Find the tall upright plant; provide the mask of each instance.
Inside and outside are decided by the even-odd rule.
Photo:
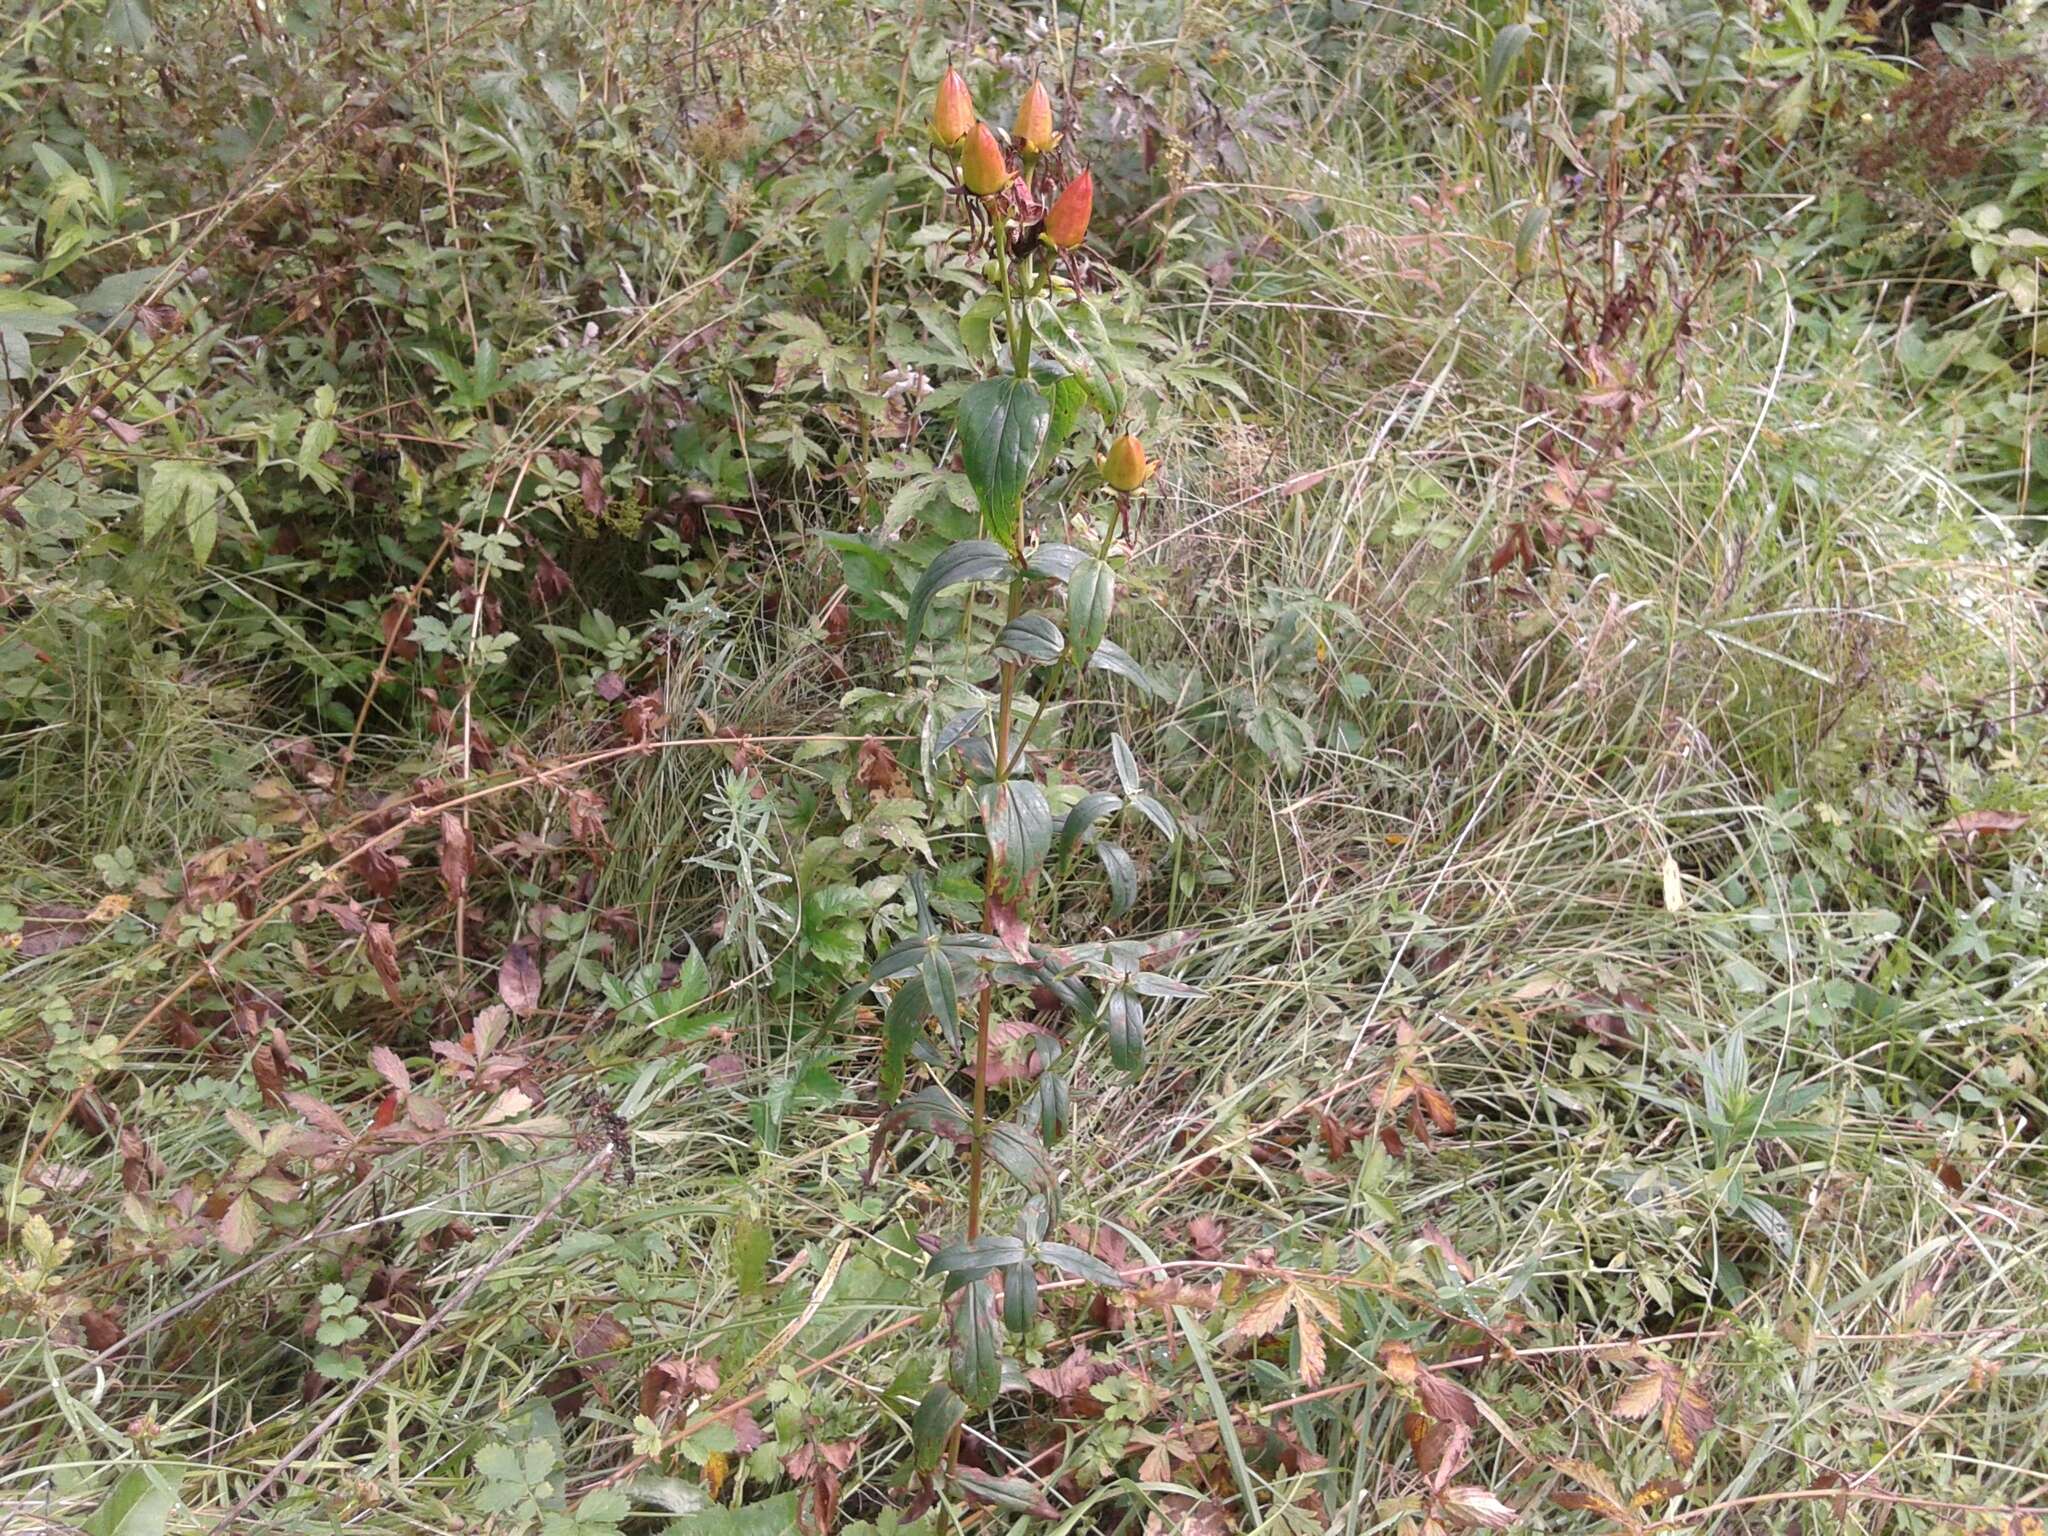
[[[1138,898],[1138,862],[1115,834],[1128,817],[1170,841],[1179,835],[1172,813],[1144,787],[1141,765],[1121,732],[1110,735],[1115,789],[1059,782],[1040,767],[1064,700],[1091,669],[1150,691],[1147,673],[1107,635],[1133,505],[1154,472],[1138,436],[1113,430],[1127,406],[1082,336],[1104,334],[1092,311],[1083,252],[1093,211],[1094,179],[1054,124],[1053,102],[1042,84],[1030,87],[1006,136],[979,119],[964,79],[950,68],[936,89],[930,122],[934,165],[960,214],[969,270],[978,262],[984,287],[967,298],[961,330],[986,331],[991,372],[959,393],[952,418],[961,463],[979,509],[980,535],[947,545],[924,569],[905,606],[905,668],[927,642],[944,674],[965,684],[971,705],[932,724],[931,759],[973,791],[984,857],[979,931],[942,928],[917,890],[918,934],[883,953],[856,994],[885,994],[881,1093],[893,1119],[964,1147],[969,1180],[960,1231],[930,1259],[954,1304],[950,1369],[923,1401],[915,1422],[919,1470],[930,1475],[947,1457],[967,1411],[989,1405],[1002,1385],[1001,1332],[1026,1333],[1038,1313],[1041,1269],[1112,1288],[1124,1279],[1089,1250],[1047,1238],[1058,1209],[1051,1153],[1069,1120],[1067,1047],[1078,1031],[1100,1030],[1118,1070],[1143,1069],[1147,1004],[1194,990],[1146,968],[1147,946],[1122,939],[1058,947],[1044,943],[1045,921],[1065,895],[1078,861],[1091,851],[1106,877],[1108,920],[1124,917]],[[994,1070],[997,1034],[1024,1035],[1038,1058],[1036,1079]],[[903,1095],[913,1058],[940,1066],[926,1085]],[[970,1103],[946,1086],[946,1065],[971,1073]],[[1017,1198],[1006,1205],[994,1196],[993,1170],[1015,1182]],[[957,626],[933,621],[958,604]]]

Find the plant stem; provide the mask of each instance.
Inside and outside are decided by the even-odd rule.
[[[969,1241],[980,1235],[984,1180],[987,1088],[990,1060],[990,1035],[994,986],[992,977],[985,977],[978,1005],[975,1071],[970,1129],[967,1234]],[[1017,664],[1004,661],[1001,672],[1000,703],[997,723],[995,760],[998,765],[998,794],[1008,778],[1009,748]],[[983,934],[995,933],[996,866],[992,847],[987,854],[985,870]],[[1009,617],[1014,619],[1021,606],[1024,578],[1021,572],[1012,580],[1008,601]]]

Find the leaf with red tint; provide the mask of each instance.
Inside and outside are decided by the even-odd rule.
[[[498,973],[497,988],[500,999],[513,1015],[524,1017],[538,1008],[542,986],[542,977],[531,946],[522,940],[507,947]]]
[[[1225,1232],[1221,1223],[1213,1216],[1205,1214],[1193,1218],[1188,1225],[1188,1236],[1194,1252],[1201,1259],[1220,1262],[1225,1252]]]
[[[1431,1223],[1425,1220],[1421,1229],[1422,1238],[1440,1253],[1451,1269],[1463,1280],[1469,1283],[1475,1278],[1474,1267],[1456,1248],[1449,1238]]]
[[[419,646],[410,636],[410,609],[405,597],[399,596],[392,599],[380,615],[380,626],[385,643],[392,658],[401,661],[410,661],[419,655]]]
[[[1030,962],[1029,924],[1015,906],[998,898],[992,898],[989,904],[990,917],[995,935],[1013,959],[1021,964]]]
[[[599,697],[607,702],[616,702],[625,695],[627,684],[623,676],[615,670],[608,670],[601,674],[594,685],[594,690]]]
[[[1978,810],[1960,814],[1933,829],[1937,836],[1967,841],[1997,836],[2026,827],[2030,818],[2026,813],[1996,810]]]
[[[117,1310],[111,1309],[88,1308],[79,1314],[79,1321],[89,1347],[96,1352],[105,1352],[121,1342],[125,1334]]]
[[[469,832],[457,815],[444,812],[440,818],[439,870],[441,879],[451,900],[459,900],[464,896],[474,865],[474,857]]]
[[[1458,1485],[1443,1490],[1437,1501],[1438,1511],[1450,1522],[1461,1527],[1499,1530],[1511,1527],[1518,1517],[1517,1512],[1485,1487],[1477,1485]]]
[[[398,1054],[386,1046],[379,1045],[372,1048],[370,1055],[370,1062],[373,1068],[394,1091],[401,1093],[409,1092],[411,1086],[408,1071]]]
[[[650,692],[636,697],[621,712],[618,728],[621,740],[628,745],[641,745],[658,738],[665,718],[660,694]]]
[[[606,509],[608,499],[603,480],[603,467],[601,461],[593,457],[586,456],[581,461],[579,468],[579,490],[586,511],[594,518],[601,517]]]
[[[734,1087],[743,1082],[747,1074],[747,1064],[743,1058],[735,1053],[729,1051],[719,1053],[707,1059],[704,1065],[706,1079],[716,1085],[723,1087]]]
[[[403,871],[411,862],[379,845],[351,861],[367,888],[374,894],[387,900],[398,896]]]
[[[370,922],[364,928],[365,947],[389,1001],[396,1007],[405,1006],[400,984],[401,979],[399,963],[394,937],[388,923]]]
[[[652,1364],[643,1375],[640,1387],[640,1410],[643,1415],[658,1421],[698,1399],[716,1391],[721,1381],[716,1366],[693,1357],[671,1357]]]
[[[541,607],[547,608],[571,595],[573,586],[567,574],[545,549],[535,549],[536,561],[530,589],[535,600]]]
[[[1046,1395],[1060,1402],[1069,1412],[1088,1395],[1090,1387],[1113,1372],[1114,1367],[1095,1360],[1085,1348],[1077,1347],[1060,1364],[1027,1370],[1026,1380]]]
[[[374,1114],[372,1123],[373,1129],[382,1130],[388,1128],[397,1121],[400,1109],[400,1096],[395,1092],[387,1092],[381,1099]]]
[[[893,752],[880,738],[868,736],[860,744],[855,775],[856,781],[877,799],[904,797],[910,792],[908,783]]]

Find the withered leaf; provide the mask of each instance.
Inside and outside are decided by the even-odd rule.
[[[502,960],[497,979],[498,994],[507,1009],[515,1016],[527,1016],[538,1007],[541,995],[542,977],[531,946],[526,941],[518,941],[508,947]]]
[[[1490,1529],[1507,1529],[1517,1520],[1517,1512],[1487,1488],[1477,1485],[1456,1485],[1443,1490],[1438,1497],[1437,1508],[1447,1520],[1462,1527]]]
[[[470,835],[460,818],[445,811],[440,818],[439,868],[441,879],[451,900],[460,900],[465,895],[474,864]]]
[[[365,947],[389,1001],[396,1007],[405,1006],[400,984],[401,977],[398,957],[394,937],[388,924],[381,922],[369,922],[364,929]]]
[[[409,1073],[400,1057],[389,1047],[380,1045],[373,1047],[370,1053],[370,1064],[379,1075],[395,1092],[404,1093],[410,1090]]]

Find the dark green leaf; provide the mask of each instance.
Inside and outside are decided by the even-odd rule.
[[[935,1471],[954,1432],[966,1415],[966,1404],[946,1382],[937,1382],[928,1389],[915,1412],[912,1425],[913,1460],[917,1471],[928,1475]]]
[[[1123,805],[1122,799],[1113,793],[1098,791],[1087,794],[1068,812],[1061,825],[1055,845],[1055,851],[1062,868],[1066,867],[1080,841],[1095,822],[1120,810]]]
[[[944,1087],[930,1083],[903,1100],[902,1113],[912,1126],[964,1146],[970,1139],[968,1111],[964,1105]]]
[[[1114,1268],[1081,1248],[1061,1242],[1047,1242],[1040,1245],[1038,1251],[1042,1258],[1069,1275],[1109,1289],[1124,1289],[1127,1283]]]
[[[1085,381],[1078,376],[1068,374],[1060,377],[1050,386],[1051,412],[1049,425],[1033,474],[1041,474],[1048,468],[1070,436],[1090,398],[1090,392]]]
[[[1023,493],[1045,441],[1052,407],[1035,383],[1013,376],[982,381],[967,391],[960,400],[957,418],[963,465],[989,530],[1000,543],[1015,549]]]
[[[1084,551],[1066,543],[1042,543],[1034,548],[1027,559],[1027,568],[1032,575],[1066,582],[1080,562],[1088,557]]]
[[[1094,649],[1088,661],[1089,668],[1107,671],[1122,677],[1159,699],[1169,697],[1135,659],[1114,642],[1104,639]]]
[[[983,785],[979,793],[997,894],[1013,903],[1022,899],[1045,858],[1051,842],[1051,813],[1042,788],[1030,779],[1014,778],[999,784]]]
[[[955,1468],[954,1480],[963,1492],[972,1498],[1010,1511],[1046,1519],[1056,1518],[1059,1512],[1046,1498],[1040,1485],[1021,1479],[994,1476],[971,1468]]]
[[[1120,1070],[1135,1074],[1141,1072],[1145,1064],[1144,1011],[1142,1001],[1130,987],[1121,985],[1112,989],[1106,998],[1103,1019],[1113,1064]]]
[[[1091,556],[1079,562],[1068,582],[1068,622],[1071,645],[1076,659],[1085,663],[1102,641],[1113,607],[1116,577],[1113,568]]]
[[[994,642],[996,650],[1012,652],[1021,659],[1044,664],[1056,660],[1064,648],[1065,643],[1058,626],[1045,614],[1027,613],[1006,625]]]
[[[907,614],[907,649],[917,645],[931,600],[942,591],[963,583],[994,580],[1015,573],[1014,560],[1002,546],[987,540],[965,540],[952,545],[940,553],[925,570],[911,596]]]
[[[933,739],[933,759],[942,758],[972,732],[980,723],[987,713],[987,703],[981,703],[952,717]]]
[[[985,1408],[994,1401],[1001,1388],[1000,1336],[996,1324],[992,1287],[986,1278],[972,1280],[961,1295],[953,1326],[953,1339],[949,1363],[949,1382],[971,1408]]]
[[[1035,1112],[1041,1138],[1049,1147],[1064,1138],[1070,1122],[1070,1089],[1064,1075],[1048,1072],[1041,1076],[1032,1098],[1031,1107]]]
[[[951,961],[942,951],[928,955],[920,974],[921,988],[925,995],[927,1008],[936,1019],[942,1033],[949,1043],[958,1044],[958,1000],[957,981]]]
[[[1021,1262],[1025,1252],[1023,1243],[1015,1237],[985,1234],[940,1250],[929,1257],[927,1275],[948,1277],[957,1281],[975,1280],[1001,1267]]]
[[[1096,851],[1103,865],[1111,891],[1110,918],[1120,918],[1134,906],[1138,890],[1137,870],[1131,854],[1119,844],[1102,841],[1097,844]]]
[[[1038,1281],[1034,1266],[1027,1260],[1007,1267],[1004,1272],[1003,1312],[1005,1326],[1011,1334],[1021,1336],[1027,1334],[1038,1312]]]
[[[1053,1171],[1048,1154],[1033,1132],[1023,1126],[1008,1121],[996,1123],[989,1128],[988,1153],[998,1165],[1027,1188],[1043,1191],[1053,1187]]]

